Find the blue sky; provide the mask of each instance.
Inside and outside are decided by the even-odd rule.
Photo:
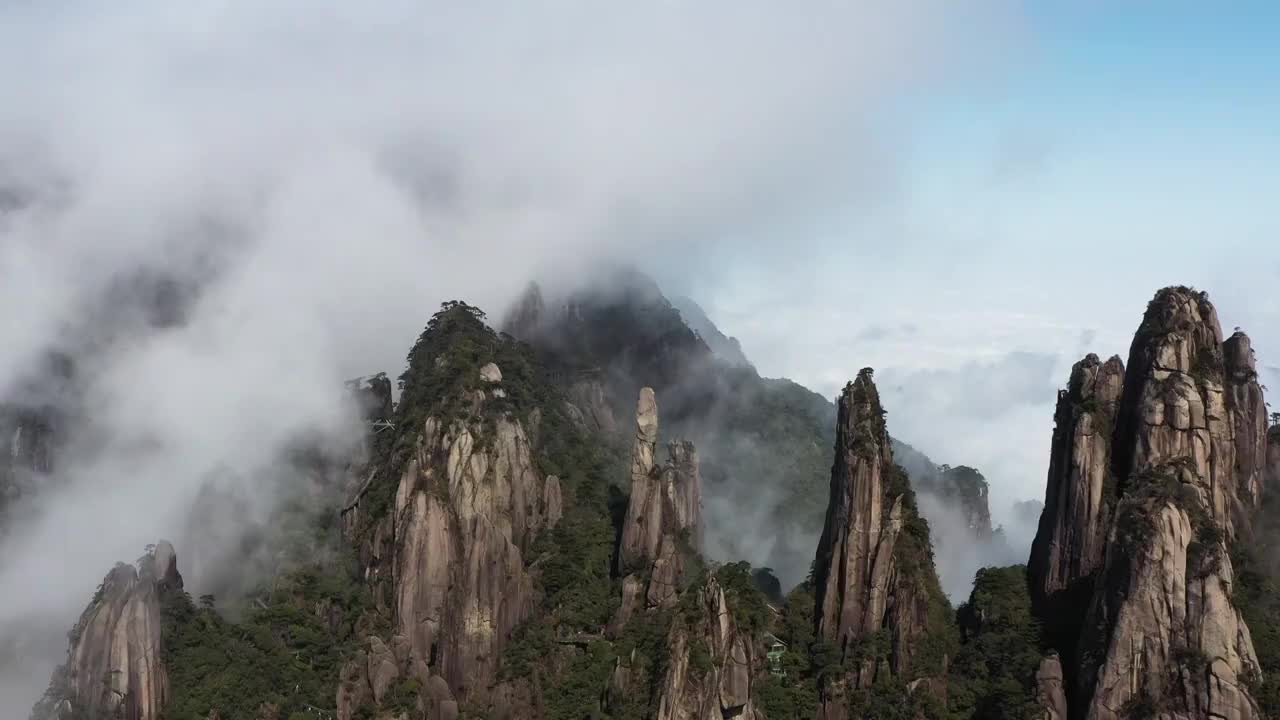
[[[1280,367],[1280,122],[1280,6],[1234,3],[1229,11],[1193,3],[1039,3],[1028,6],[982,49],[981,70],[915,91],[882,120],[901,150],[901,163],[887,181],[895,190],[883,199],[855,203],[801,230],[820,238],[800,256],[768,267],[736,268],[708,306],[766,373],[792,376],[831,396],[862,364],[876,366],[886,390],[891,428],[942,462],[976,464],[991,476],[997,520],[1005,500],[1042,497],[1055,388],[1065,382],[1069,366],[1087,351],[1124,356],[1147,299],[1162,285],[1191,283],[1212,293],[1227,334],[1238,324],[1253,335],[1261,364]],[[1280,373],[1263,373],[1279,391]]]

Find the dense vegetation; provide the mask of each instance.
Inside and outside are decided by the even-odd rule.
[[[1025,567],[1020,565],[1000,568],[984,568],[977,573],[969,600],[957,609],[956,618],[963,641],[951,664],[948,692],[948,714],[955,720],[978,718],[993,720],[1029,720],[1040,717],[1041,712],[1035,701],[1035,676],[1041,656],[1040,625],[1032,614]]]
[[[255,717],[266,711],[276,717],[294,720],[332,713],[339,669],[356,644],[356,625],[367,603],[364,589],[356,580],[354,563],[349,558],[342,562],[310,565],[276,580],[275,588],[256,598],[240,622],[230,622],[206,601],[198,606],[187,593],[173,592],[163,600],[164,659],[169,670],[172,695],[163,714],[168,720],[205,720],[214,709],[224,718]]]
[[[809,720],[815,716],[817,707],[817,683],[827,669],[821,664],[832,654],[831,649],[815,644],[815,625],[813,588],[810,580],[788,594],[781,619],[774,628],[774,635],[786,645],[777,668],[771,668],[770,674],[759,682],[757,696],[761,709],[769,720]]]
[[[264,577],[246,596],[222,600],[208,595],[196,599],[176,588],[161,597],[163,654],[170,680],[171,695],[163,715],[168,720],[205,720],[213,709],[223,718],[268,716],[289,720],[329,715],[333,713],[338,672],[359,639],[379,629],[367,588],[360,580],[356,559],[339,534],[335,508],[284,503],[274,515],[275,532],[269,542],[277,571]]]

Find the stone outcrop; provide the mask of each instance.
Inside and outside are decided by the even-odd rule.
[[[1037,670],[1035,679],[1036,687],[1036,699],[1042,711],[1042,720],[1067,720],[1068,710],[1065,692],[1063,671],[1059,655],[1055,653],[1050,653],[1043,658]]]
[[[665,671],[656,689],[656,720],[687,720],[722,719],[765,720],[755,709],[751,696],[754,676],[762,664],[757,655],[753,638],[736,624],[724,592],[713,577],[709,577],[705,584],[687,591],[698,593],[691,611],[679,613],[667,635]]]
[[[1038,615],[1045,619],[1049,642],[1074,661],[1073,648],[1093,590],[1092,579],[1103,563],[1115,497],[1116,482],[1112,470],[1112,438],[1124,381],[1124,365],[1115,355],[1104,363],[1092,353],[1073,366],[1067,388],[1058,394],[1044,507],[1028,564],[1028,577],[1032,601]]]
[[[1171,719],[1212,717],[1233,720],[1260,717],[1246,681],[1260,675],[1249,631],[1231,600],[1234,577],[1227,543],[1250,535],[1250,517],[1261,502],[1266,460],[1264,407],[1248,338],[1239,332],[1224,342],[1215,310],[1204,293],[1178,287],[1161,290],[1150,303],[1132,345],[1116,404],[1117,359],[1101,365],[1092,356],[1075,367],[1070,388],[1060,397],[1046,501],[1029,568],[1037,613],[1051,626],[1072,609],[1049,602],[1055,597],[1071,597],[1070,607],[1087,607],[1079,623],[1079,641],[1068,632],[1048,636],[1065,656],[1077,658],[1066,665],[1070,717],[1113,720],[1139,713]],[[1081,583],[1090,588],[1088,603],[1070,591]],[[1100,532],[1107,538],[1099,557]]]
[[[65,717],[81,717],[90,720],[154,720],[160,717],[169,692],[168,675],[164,664],[161,631],[161,605],[163,592],[181,590],[182,584],[173,547],[167,542],[162,541],[135,566],[120,563],[107,574],[100,588],[72,631],[67,663],[57,671],[45,707],[37,706],[34,716],[39,720],[52,720]]]
[[[508,413],[492,413],[486,406],[501,388],[501,370],[490,363],[479,376],[488,389],[468,395],[462,414],[447,418],[429,416],[416,431],[415,446],[403,466],[391,505],[376,521],[365,517],[369,486],[344,510],[344,529],[363,533],[360,543],[361,559],[379,607],[393,617],[396,636],[404,639],[404,653],[396,653],[397,672],[417,680],[422,688],[435,688],[431,701],[443,718],[466,702],[484,703],[504,647],[517,625],[528,617],[536,602],[533,579],[524,560],[538,534],[556,525],[563,510],[559,479],[539,473],[524,422]],[[349,665],[350,694],[359,694],[360,668]],[[369,693],[376,696],[377,680],[366,670]]]
[[[1247,523],[1250,514],[1261,506],[1267,462],[1267,410],[1256,368],[1256,361],[1249,337],[1242,332],[1237,331],[1223,343],[1224,367],[1223,379],[1226,409],[1232,425],[1231,432],[1234,438],[1234,490],[1242,508],[1242,515],[1232,524],[1240,526],[1242,520]]]
[[[835,462],[833,466],[828,510],[815,561],[816,632],[819,639],[830,644],[851,667],[849,675],[827,683],[821,690],[821,719],[842,720],[850,716],[846,697],[851,690],[868,687],[882,671],[905,682],[921,679],[922,673],[913,673],[913,657],[928,630],[930,602],[942,598],[926,539],[923,547],[909,545],[902,529],[916,514],[905,474],[894,462],[883,411],[870,369],[864,369],[844,390],[839,403]],[[902,552],[915,552],[907,572]],[[877,638],[887,641],[887,648],[872,648]]]
[[[668,447],[668,462],[660,466],[655,460],[658,437],[658,412],[655,394],[651,388],[643,388],[640,392],[636,415],[636,437],[633,445],[629,503],[619,539],[617,562],[619,573],[624,575],[624,600],[614,624],[619,627],[640,607],[668,607],[675,602],[686,573],[687,556],[699,550],[701,541],[701,497],[697,454],[692,444],[684,441],[672,442]]]

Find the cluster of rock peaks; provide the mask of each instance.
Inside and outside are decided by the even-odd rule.
[[[340,513],[346,538],[357,548],[376,623],[361,625],[357,651],[344,655],[335,699],[337,720],[401,712],[408,691],[415,719],[455,720],[476,710],[494,718],[545,717],[541,667],[528,679],[499,676],[499,667],[521,624],[556,626],[548,669],[621,642],[638,627],[654,634],[657,658],[607,657],[613,673],[599,685],[598,711],[646,699],[646,716],[664,720],[764,720],[757,686],[766,669],[762,620],[736,613],[736,575],[710,572],[700,556],[703,529],[698,452],[689,441],[669,442],[661,459],[657,395],[649,386],[639,390],[629,471],[630,493],[612,564],[599,562],[602,582],[621,578],[621,604],[606,626],[568,636],[538,590],[544,543],[565,512],[559,479],[538,469],[540,441],[565,424],[606,433],[616,425],[599,380],[583,374],[567,388],[569,423],[544,419],[543,408],[512,409],[523,391],[521,374],[499,356],[509,377],[493,362],[466,368],[452,398],[435,398],[409,413],[392,404],[390,381],[381,375],[352,385],[367,421],[394,429],[394,448]],[[1089,355],[1076,364],[1057,404],[1044,508],[1027,570],[1032,608],[1044,627],[1047,650],[1032,679],[1040,711],[1051,720],[1115,720],[1136,716],[1175,720],[1254,720],[1262,717],[1251,691],[1261,672],[1248,627],[1235,605],[1231,542],[1248,542],[1267,484],[1280,481],[1280,427],[1269,429],[1249,338],[1240,332],[1225,339],[1207,296],[1185,288],[1166,288],[1150,304],[1125,362]],[[816,688],[818,720],[853,720],[868,715],[863,700],[888,686],[905,707],[944,706],[949,677],[965,667],[936,633],[952,616],[938,582],[928,535],[906,473],[898,466],[871,369],[863,369],[839,398],[827,509],[813,564],[814,645],[797,649],[824,663]],[[172,546],[162,541],[137,564],[113,568],[73,632],[68,658],[34,716],[39,720],[87,717],[158,720],[170,691],[161,635],[162,599],[183,587]],[[991,537],[985,482],[971,467],[944,468],[975,538]],[[546,309],[536,293],[513,314],[512,326],[535,329]],[[39,464],[35,436],[22,430],[9,463]],[[449,360],[443,351],[415,371],[431,389]],[[569,534],[581,510],[572,497],[571,517],[551,539]],[[584,311],[571,303],[564,312],[580,319]]]
[[[1228,543],[1249,537],[1251,518],[1260,505],[1267,462],[1267,431],[1264,405],[1248,337],[1239,332],[1224,341],[1216,313],[1206,295],[1186,288],[1165,288],[1151,301],[1132,345],[1127,367],[1114,357],[1104,363],[1092,354],[1074,366],[1068,387],[1059,397],[1044,510],[1028,567],[1034,610],[1046,623],[1047,639],[1064,658],[1065,681],[1046,707],[1067,708],[1072,719],[1113,720],[1141,711],[1165,718],[1222,718],[1229,720],[1261,717],[1248,686],[1260,673],[1248,629],[1232,601],[1233,573]],[[1041,674],[1053,676],[1052,662]]]
[[[680,604],[665,638],[663,673],[653,684],[653,710],[656,720],[730,719],[763,720],[752,701],[752,688],[764,662],[751,632],[737,623],[729,600],[713,574],[700,583],[692,576],[701,548],[701,497],[697,455],[692,443],[677,440],[668,445],[668,462],[657,463],[658,413],[654,390],[645,387],[640,392],[636,415],[636,436],[632,452],[630,498],[617,549],[617,569],[623,577],[623,601],[610,629],[615,633],[642,614],[669,610]],[[616,696],[639,692],[648,679],[621,664],[611,682],[610,694]]]

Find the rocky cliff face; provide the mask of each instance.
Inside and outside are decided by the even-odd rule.
[[[485,405],[503,396],[500,369],[480,380],[486,387],[471,394],[460,417],[427,417],[417,434],[413,450],[401,473],[390,511],[369,530],[360,550],[378,601],[389,610],[395,622],[394,646],[404,646],[396,662],[378,663],[379,671],[365,674],[376,699],[379,673],[416,678],[422,687],[438,690],[442,679],[453,696],[439,699],[441,706],[481,699],[493,682],[502,648],[517,625],[527,617],[536,599],[532,578],[523,558],[539,533],[557,523],[562,509],[558,478],[538,473],[525,424],[511,415],[490,416]],[[362,502],[359,498],[344,512],[347,528],[358,527]]]
[[[72,717],[90,720],[154,720],[160,717],[169,691],[168,677],[162,652],[161,633],[161,596],[165,591],[182,589],[182,579],[177,570],[176,556],[170,543],[162,541],[136,566],[120,564],[107,574],[99,590],[72,631],[67,663],[56,672],[49,692],[33,713],[34,720],[59,720]]]
[[[1112,469],[1112,439],[1123,385],[1124,367],[1118,356],[1103,362],[1092,353],[1073,366],[1067,389],[1059,391],[1044,507],[1027,568],[1032,600],[1038,615],[1046,619],[1046,628],[1052,643],[1068,655],[1070,665],[1074,658],[1071,651],[1093,591],[1092,579],[1103,562],[1115,499],[1115,480]]]
[[[920,523],[905,473],[894,463],[882,407],[869,369],[865,369],[845,388],[839,404],[835,461],[832,470],[829,507],[815,562],[816,629],[818,638],[832,646],[850,672],[822,688],[821,718],[832,720],[850,717],[849,695],[885,675],[906,682],[945,672],[945,658],[917,658],[933,619],[931,610],[943,601],[928,546],[928,528]]]
[[[1071,385],[1060,399],[1045,509],[1031,559],[1032,586],[1042,618],[1058,623],[1051,599],[1094,577],[1078,645],[1058,649],[1077,659],[1069,698],[1071,717],[1109,720],[1141,713],[1170,718],[1252,718],[1260,715],[1248,687],[1259,671],[1248,629],[1232,602],[1233,571],[1227,543],[1249,535],[1249,518],[1261,500],[1266,418],[1247,337],[1239,333],[1224,342],[1216,314],[1206,295],[1184,288],[1165,288],[1151,301],[1131,348],[1122,388],[1115,403],[1119,361],[1099,365],[1090,357],[1074,368]],[[1058,634],[1050,641],[1071,645],[1069,634]]]
[[[1183,288],[1167,288],[1159,292],[1149,306],[1131,348],[1116,432],[1113,468],[1121,479],[1139,469],[1177,458],[1189,458],[1203,481],[1211,516],[1231,538],[1253,510],[1260,458],[1254,450],[1265,443],[1265,418],[1254,405],[1262,398],[1247,337],[1238,333],[1225,345],[1216,312],[1206,294]],[[1237,452],[1237,445],[1251,449],[1242,459]]]
[[[559,479],[540,470],[535,454],[542,422],[540,380],[519,348],[484,325],[482,311],[462,303],[448,303],[434,316],[412,351],[392,429],[376,436],[369,479],[342,512],[344,532],[356,542],[378,614],[390,620],[391,633],[367,641],[363,660],[357,657],[343,670],[338,702],[343,720],[368,699],[380,702],[381,688],[396,679],[414,680],[419,704],[431,707],[430,718],[448,717],[467,706],[486,707],[502,653],[518,624],[527,619],[538,601],[533,572],[526,560],[537,537],[557,524],[564,510]]]
[[[701,497],[697,454],[691,443],[678,441],[668,445],[668,462],[660,466],[656,461],[658,434],[658,412],[655,394],[650,387],[640,391],[636,414],[636,436],[633,447],[630,477],[630,495],[618,545],[618,572],[624,576],[624,600],[614,626],[623,625],[633,613],[642,608],[670,607],[675,602],[686,574],[688,558],[699,550],[701,529]]]
[[[1234,489],[1241,508],[1241,516],[1236,519],[1248,521],[1249,516],[1261,506],[1267,463],[1267,410],[1256,368],[1256,360],[1249,337],[1242,332],[1237,331],[1223,343],[1224,367],[1223,379],[1226,409],[1233,427],[1229,430],[1234,438]]]
[[[765,720],[753,705],[752,696],[754,677],[763,664],[756,651],[754,638],[736,623],[724,591],[712,576],[702,586],[687,591],[696,594],[691,602],[686,602],[674,621],[666,639],[666,670],[657,687],[656,720]]]
[[[1233,578],[1230,559],[1202,499],[1199,478],[1187,463],[1163,466],[1137,479],[1144,487],[1134,490],[1120,504],[1103,575],[1086,621],[1076,698],[1088,718],[1102,720],[1126,717],[1143,708],[1173,718],[1253,718],[1261,716],[1246,686],[1247,678],[1260,676],[1248,628],[1231,602]]]

